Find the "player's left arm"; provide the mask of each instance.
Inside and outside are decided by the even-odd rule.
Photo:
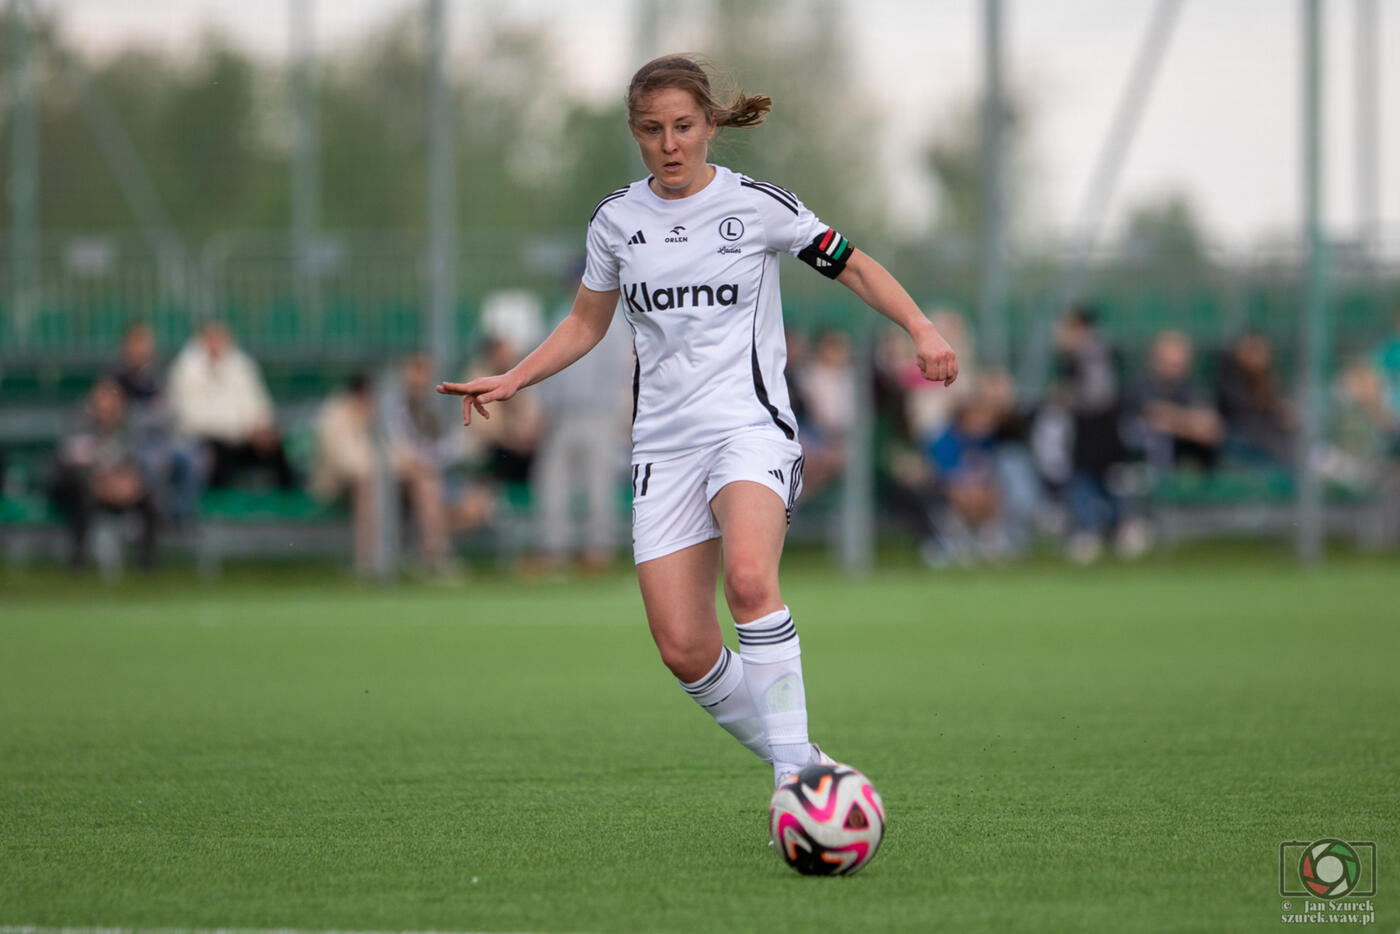
[[[858,249],[853,249],[836,280],[850,289],[869,306],[904,329],[914,342],[920,369],[926,379],[951,385],[959,374],[956,353],[927,318],[900,283],[878,262]]]

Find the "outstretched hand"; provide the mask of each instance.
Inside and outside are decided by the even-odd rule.
[[[473,407],[483,418],[490,419],[490,414],[485,407],[486,403],[501,401],[511,398],[516,392],[518,387],[514,386],[507,373],[474,379],[464,383],[452,382],[442,382],[435,389],[440,395],[462,395],[463,425],[470,426]]]
[[[931,381],[941,381],[945,386],[951,386],[956,379],[959,371],[956,354],[946,340],[930,326],[927,330],[919,333],[915,338],[918,366],[925,379]]]

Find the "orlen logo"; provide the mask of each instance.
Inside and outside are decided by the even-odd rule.
[[[675,287],[663,287],[652,289],[644,282],[623,285],[623,297],[629,307],[638,315],[654,311],[686,307],[688,298],[691,307],[722,305],[728,307],[738,302],[738,283],[723,284],[713,288],[709,285],[695,285]]]

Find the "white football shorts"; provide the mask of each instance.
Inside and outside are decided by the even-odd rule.
[[[716,444],[655,460],[633,461],[632,472],[634,561],[638,564],[670,554],[695,544],[720,537],[720,530],[709,503],[724,486],[735,481],[752,481],[768,487],[783,501],[790,522],[792,507],[801,492],[803,455],[799,444],[775,432],[762,429],[737,434]]]

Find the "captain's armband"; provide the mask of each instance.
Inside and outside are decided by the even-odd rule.
[[[844,269],[854,249],[847,239],[832,228],[827,228],[797,254],[798,258],[828,278],[836,279]]]

